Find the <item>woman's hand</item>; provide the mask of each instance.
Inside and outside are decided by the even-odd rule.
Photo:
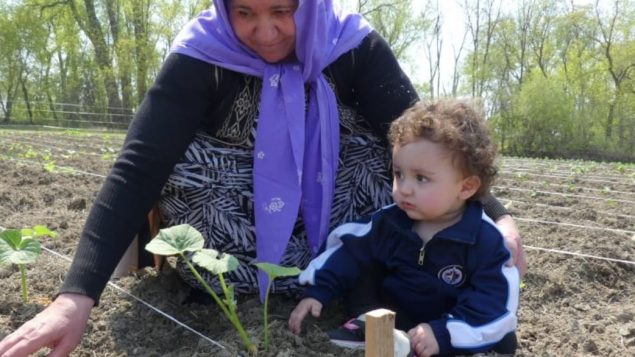
[[[313,298],[306,298],[301,300],[291,314],[290,318],[288,323],[291,331],[297,335],[301,332],[301,326],[302,322],[306,315],[310,312],[313,317],[319,317],[322,309],[322,304],[317,300]]]
[[[495,222],[503,234],[506,245],[511,252],[512,256],[512,261],[510,265],[515,265],[519,270],[521,279],[527,271],[527,262],[519,231],[513,219],[510,215],[503,215]]]
[[[410,330],[408,333],[411,343],[412,349],[415,353],[417,357],[427,357],[435,355],[439,353],[439,346],[435,336],[429,324],[425,323],[421,323]]]
[[[69,355],[80,342],[87,323],[90,312],[94,304],[94,300],[84,295],[74,294],[61,294],[45,309],[0,342],[0,357],[18,357],[27,356],[45,346],[53,349],[47,357],[60,357]]]

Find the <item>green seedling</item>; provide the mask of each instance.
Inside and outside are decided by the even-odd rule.
[[[223,274],[236,269],[239,265],[238,259],[229,254],[224,254],[212,249],[204,249],[204,239],[201,233],[189,224],[184,224],[160,230],[156,238],[146,245],[145,249],[154,254],[166,256],[176,255],[180,256],[190,269],[197,280],[212,297],[238,332],[245,347],[252,355],[257,355],[257,349],[248,336],[238,317],[236,310],[237,304],[235,299],[233,286],[226,285]],[[265,351],[268,350],[268,307],[269,295],[273,280],[279,277],[285,277],[299,275],[302,271],[295,267],[285,267],[268,263],[255,263],[256,266],[267,274],[269,281],[266,292],[264,310],[264,343]],[[191,262],[217,275],[224,295],[224,300],[219,297],[204,280]],[[186,252],[192,252],[191,261],[185,256]]]
[[[187,224],[161,229],[156,238],[146,245],[145,249],[154,254],[165,256],[177,255],[181,257],[197,280],[212,297],[239,334],[245,348],[253,355],[257,354],[257,349],[248,336],[237,315],[233,287],[228,287],[225,283],[223,274],[237,268],[239,263],[236,258],[228,254],[224,254],[212,249],[204,249],[204,239],[199,231]],[[191,262],[185,255],[186,251],[193,253],[192,262],[217,275],[225,297],[223,301],[205,281]]]
[[[271,287],[275,278],[280,277],[287,277],[299,275],[302,271],[296,267],[284,267],[277,265],[269,263],[262,262],[260,263],[254,263],[258,268],[266,273],[268,277],[268,283],[266,291],[264,309],[264,347],[265,351],[268,351],[269,342],[268,335],[269,328],[268,321],[268,307],[269,295]]]
[[[623,164],[618,164],[616,165],[616,169],[620,174],[624,174],[626,171],[626,166]]]
[[[55,161],[51,160],[52,161],[47,161],[43,166],[44,170],[48,172],[54,172],[56,168],[56,166]]]
[[[43,226],[39,225],[32,228],[28,228],[19,230],[3,230],[0,234],[0,264],[5,265],[16,264],[20,270],[21,278],[21,296],[24,303],[28,302],[28,290],[26,276],[26,270],[25,265],[34,262],[41,253],[41,247],[40,242],[35,238],[43,236],[47,236],[55,238],[57,234]]]

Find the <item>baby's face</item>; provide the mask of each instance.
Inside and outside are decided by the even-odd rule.
[[[421,138],[393,147],[392,155],[393,171],[393,198],[396,204],[413,220],[440,221],[450,214],[459,210],[463,207],[465,200],[462,196],[464,179],[463,175],[453,162],[451,152],[440,144]]]

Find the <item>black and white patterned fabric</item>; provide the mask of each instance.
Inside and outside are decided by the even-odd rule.
[[[205,248],[211,248],[234,255],[241,263],[239,269],[224,275],[225,283],[233,285],[236,293],[258,293],[257,270],[254,265],[256,253],[253,207],[252,158],[260,92],[262,81],[254,77],[245,76],[245,84],[239,92],[227,117],[218,131],[213,134],[199,132],[174,170],[163,190],[160,202],[162,213],[168,226],[188,223],[200,231],[205,238]],[[370,213],[390,202],[390,188],[389,157],[385,142],[374,136],[362,118],[351,109],[340,104],[340,159],[330,223],[331,228]],[[301,217],[299,217],[281,263],[285,266],[296,266],[302,269],[307,266],[311,258]],[[274,281],[273,292],[296,295],[300,289],[296,278],[281,278]],[[176,267],[182,278],[193,287],[201,288],[183,261],[179,262]],[[215,291],[220,292],[220,284],[214,275],[201,270],[202,276]]]

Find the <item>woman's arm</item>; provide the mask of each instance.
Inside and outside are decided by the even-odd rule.
[[[516,266],[519,270],[521,278],[523,277],[527,270],[527,265],[526,258],[521,238],[520,233],[512,217],[504,206],[491,193],[487,193],[481,200],[486,214],[496,222],[497,226],[503,234],[507,248],[512,252],[512,259],[511,264]]]
[[[148,92],[130,126],[121,152],[97,197],[88,216],[73,262],[60,293],[73,293],[85,295],[97,302],[117,263],[142,225],[149,210],[158,199],[162,188],[174,165],[181,156],[191,141],[213,99],[211,88],[213,77],[213,66],[185,56],[173,54],[167,58],[155,83]]]

